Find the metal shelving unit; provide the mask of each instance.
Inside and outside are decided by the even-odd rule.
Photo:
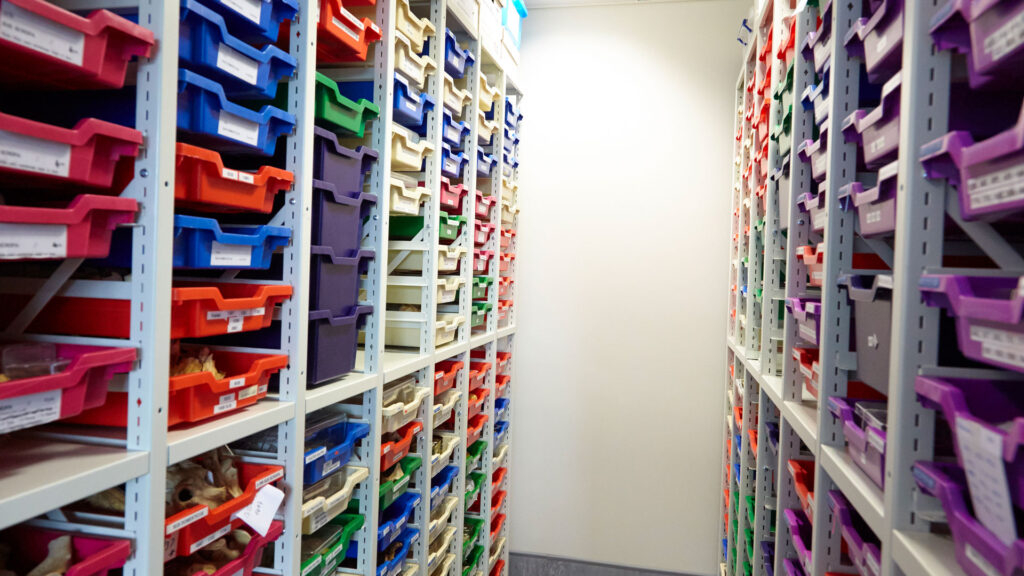
[[[286,529],[273,548],[273,565],[256,569],[261,574],[300,575],[304,431],[307,414],[346,401],[357,404],[358,419],[370,423],[371,433],[356,449],[356,458],[371,470],[355,491],[366,524],[354,535],[361,553],[356,568],[339,568],[339,573],[370,575],[376,574],[381,412],[384,392],[393,382],[414,374],[420,386],[433,386],[435,364],[451,358],[465,363],[456,386],[463,394],[455,409],[454,431],[464,439],[452,459],[461,469],[451,491],[461,502],[466,486],[465,467],[469,362],[473,350],[484,350],[485,360],[495,366],[497,352],[513,352],[516,328],[514,318],[499,325],[497,307],[498,257],[494,258],[487,274],[494,280],[489,299],[494,307],[483,330],[470,330],[475,189],[498,198],[492,219],[497,231],[487,247],[499,255],[500,228],[516,228],[516,222],[501,224],[502,130],[493,142],[498,162],[491,180],[476,181],[478,74],[502,90],[493,118],[502,127],[506,92],[519,104],[518,55],[504,42],[499,8],[488,0],[432,0],[412,3],[414,12],[429,19],[437,31],[428,45],[439,68],[425,88],[438,104],[429,116],[427,137],[436,147],[421,175],[432,193],[423,211],[429,257],[424,260],[423,310],[428,311],[419,350],[386,347],[390,170],[396,0],[378,0],[370,14],[385,36],[371,48],[367,62],[328,67],[317,64],[318,0],[302,0],[285,43],[297,63],[296,72],[280,90],[287,90],[287,109],[296,116],[296,130],[277,144],[286,148],[286,168],[296,175],[287,200],[269,223],[292,229],[291,243],[283,250],[284,269],[276,283],[291,285],[293,292],[274,316],[281,327],[280,351],[292,360],[279,374],[279,391],[252,406],[198,424],[167,430],[172,268],[179,18],[179,2],[157,0],[54,2],[74,10],[108,8],[137,16],[140,24],[154,33],[157,45],[152,57],[139,60],[134,84],[137,97],[136,126],[146,137],[135,164],[134,179],[122,195],[138,200],[139,211],[133,232],[132,274],[127,282],[94,288],[101,298],[106,290],[131,292],[131,336],[126,340],[7,333],[24,339],[135,347],[140,357],[123,381],[128,394],[128,429],[115,430],[56,424],[27,429],[4,438],[0,472],[0,530],[28,520],[85,533],[132,539],[134,549],[123,571],[130,576],[161,574],[164,566],[164,472],[167,466],[259,432],[276,429],[278,450],[260,461],[283,466],[286,497],[277,515]],[[336,80],[372,80],[381,115],[369,126],[365,143],[380,154],[369,175],[367,189],[378,198],[364,227],[363,246],[377,253],[363,280],[364,300],[374,306],[352,374],[307,390],[306,358],[308,328],[315,74],[319,71]],[[465,150],[470,158],[464,183],[470,191],[462,210],[468,221],[458,242],[469,250],[459,266],[466,283],[457,309],[467,320],[453,344],[435,347],[433,326],[438,234],[444,29],[451,28],[477,59],[464,84],[473,97],[467,118],[473,127]],[[61,507],[120,484],[126,486],[126,511],[116,527],[70,522],[59,514]],[[430,468],[425,463],[410,486],[424,496],[411,521],[423,534],[407,562],[405,574],[427,575]],[[490,418],[483,436],[489,443],[480,468],[489,480],[497,463],[508,468],[512,457],[507,447],[498,463],[494,444],[496,370],[491,369],[485,386],[489,393],[484,412]],[[70,261],[45,282],[29,306],[37,311],[60,291],[81,261]],[[430,462],[434,425],[431,394],[416,416],[424,425],[412,451]],[[482,486],[480,515],[486,522],[480,542],[491,557],[491,481]],[[450,552],[457,557],[446,574],[462,574],[462,539],[454,538]],[[461,533],[465,506],[458,505],[449,522]],[[484,560],[470,574],[489,574],[493,565]],[[508,543],[494,552],[508,564]],[[508,542],[507,522],[496,539]],[[508,499],[496,513],[508,514]],[[229,274],[219,281],[237,281]],[[503,392],[511,398],[511,384]]]

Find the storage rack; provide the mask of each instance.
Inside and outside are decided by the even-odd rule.
[[[501,574],[508,563],[508,471],[512,458],[509,434],[515,342],[514,235],[518,227],[517,150],[522,93],[518,85],[518,36],[502,23],[517,6],[474,0],[412,2],[412,14],[434,25],[428,53],[442,69],[431,76],[424,89],[438,105],[428,114],[426,138],[440,151],[446,28],[475,60],[463,85],[470,97],[464,183],[470,192],[463,203],[464,225],[458,243],[468,248],[458,267],[465,282],[457,313],[467,320],[452,342],[435,347],[436,295],[441,154],[430,154],[420,175],[431,194],[420,210],[424,217],[422,309],[427,311],[418,348],[386,346],[389,248],[390,195],[396,23],[400,0],[377,0],[362,11],[382,31],[382,40],[371,45],[366,60],[339,65],[317,63],[318,1],[298,0],[297,13],[280,45],[297,61],[294,75],[278,91],[287,93],[285,108],[295,116],[295,130],[277,144],[287,150],[285,166],[296,177],[286,200],[269,222],[291,229],[291,241],[283,249],[284,270],[277,279],[261,283],[291,286],[292,294],[273,314],[281,333],[279,347],[223,347],[219,349],[286,353],[291,362],[279,372],[278,393],[227,415],[168,430],[172,268],[178,80],[179,3],[154,0],[56,0],[51,3],[76,12],[107,9],[131,16],[153,33],[156,48],[128,76],[137,102],[134,127],[144,135],[131,182],[121,196],[138,201],[138,217],[128,228],[132,237],[131,276],[122,281],[86,282],[70,280],[83,259],[67,259],[46,278],[33,283],[34,295],[4,335],[22,340],[135,348],[139,355],[122,384],[128,395],[128,429],[94,428],[56,423],[20,430],[4,438],[0,488],[0,530],[22,524],[131,541],[131,553],[123,567],[126,575],[162,574],[167,550],[163,498],[166,467],[263,431],[276,430],[277,452],[257,455],[250,461],[282,466],[286,498],[275,516],[285,527],[273,546],[272,566],[248,567],[237,574],[318,574],[301,561],[304,453],[300,448],[308,414],[341,404],[371,431],[356,447],[353,463],[367,468],[368,476],[354,488],[364,522],[352,538],[359,551],[355,568],[338,568],[338,573],[377,575],[382,402],[392,383],[413,376],[418,387],[432,386],[439,363],[452,360],[464,363],[455,380],[460,397],[453,411],[453,432],[463,440],[451,458],[459,468],[450,490],[459,500],[447,522],[459,534],[468,515],[483,521],[475,563],[464,562],[461,540],[454,538],[442,566],[428,571],[429,538],[421,537],[395,574]],[[338,81],[371,81],[380,114],[369,126],[362,144],[378,152],[365,188],[377,197],[363,226],[362,247],[376,253],[361,283],[360,302],[371,304],[353,372],[314,388],[306,386],[309,324],[316,73]],[[57,294],[101,298],[131,298],[130,336],[126,339],[37,334],[25,329]],[[485,247],[496,253],[483,277],[492,281],[487,300],[492,309],[481,329],[470,329],[474,215],[477,188],[496,201],[489,218],[496,229]],[[477,376],[483,378],[486,448],[475,470],[487,480],[478,488],[479,512],[466,513],[467,461],[466,435],[472,361],[490,365]],[[422,497],[409,522],[424,535],[430,533],[431,447],[435,431],[433,394],[429,394],[414,416],[423,426],[410,451],[425,462],[411,480],[409,491]],[[476,181],[479,75],[495,88],[492,178]],[[125,485],[126,509],[123,517],[100,525],[62,512],[64,506],[118,485]],[[495,399],[502,398],[504,431],[495,431]],[[516,140],[503,155],[503,136],[509,129]],[[229,272],[217,281],[244,282]],[[508,213],[502,214],[502,196],[510,198]],[[501,277],[509,286],[498,300]],[[501,242],[502,229],[511,242]],[[502,257],[511,264],[502,270]]]
[[[968,491],[963,489],[964,509],[955,518],[974,522],[943,530],[952,513],[944,508],[928,463],[954,456],[941,435],[954,424],[936,416],[936,403],[923,396],[920,377],[1018,380],[1012,344],[988,348],[988,356],[963,359],[937,298],[927,296],[939,283],[930,274],[1009,278],[1013,287],[1024,272],[1020,239],[999,219],[1013,212],[1020,175],[1003,174],[1003,193],[980,219],[964,215],[967,194],[949,182],[933,158],[950,147],[949,140],[936,144],[951,130],[977,129],[974,140],[1013,130],[1024,92],[1014,79],[995,92],[983,84],[985,74],[1006,81],[1021,48],[1014,38],[987,65],[964,44],[969,35],[977,47],[1021,17],[1019,2],[993,2],[981,7],[969,3],[807,0],[762,0],[754,4],[735,93],[736,118],[732,200],[727,368],[719,558],[722,574],[994,575],[1020,572],[1022,559],[991,530],[972,515]],[[878,361],[888,377],[881,434],[849,425],[833,414],[846,396],[872,396],[861,384],[873,367],[865,358],[888,343],[888,356]],[[881,166],[864,167],[865,154],[891,149],[893,143],[875,140],[862,149],[850,136],[861,129],[849,118],[859,108],[871,111],[882,102],[885,122],[897,111],[898,145]],[[859,337],[853,318],[873,304],[891,302],[891,323],[870,342]],[[1018,298],[1014,289],[975,293],[997,328],[1017,332],[1020,318],[995,319],[993,311]],[[791,299],[819,297],[821,306],[816,347],[806,340],[816,330],[802,328]],[[874,481],[846,444],[866,441],[881,452],[882,477]],[[876,279],[869,302],[854,299],[845,282],[848,274],[876,277],[891,274],[891,287]],[[848,185],[859,181],[868,190],[886,180],[880,198],[857,207]],[[980,107],[997,126],[952,125],[950,119]],[[860,519],[855,531],[875,548],[876,557],[839,528],[847,513]],[[812,277],[804,249],[824,242],[823,266]],[[790,468],[794,459],[808,463],[814,482],[798,485]],[[1019,141],[997,155],[1005,169],[1019,167]],[[802,366],[794,348],[816,348],[818,367]],[[1022,515],[1008,499],[993,508],[1012,523]],[[975,165],[970,186],[984,187],[985,164]],[[766,130],[758,134],[760,102],[769,102]],[[893,199],[895,214],[890,231],[885,229],[886,199]],[[787,520],[786,511],[802,511],[809,526]],[[984,392],[963,387],[968,407]],[[882,101],[898,74],[897,97]],[[1007,398],[1020,399],[1024,388],[1006,388]],[[957,311],[956,322],[973,321],[970,312]],[[805,380],[815,380],[817,397],[805,390]],[[858,41],[870,42],[867,57],[856,49]],[[950,100],[965,90],[967,99],[954,106]],[[793,54],[786,56],[788,38],[793,37]],[[783,129],[791,102],[789,134]],[[825,176],[819,188],[814,175],[823,170]],[[966,542],[968,528],[981,538]],[[963,442],[958,453],[974,450]]]

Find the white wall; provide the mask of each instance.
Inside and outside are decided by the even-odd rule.
[[[733,115],[731,111],[740,55],[735,33],[751,1],[712,1],[533,10],[525,22],[522,73],[526,98],[521,159],[517,358],[514,403],[511,517],[512,551],[695,574],[715,574],[719,502],[722,396]]]

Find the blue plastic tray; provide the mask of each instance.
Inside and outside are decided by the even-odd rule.
[[[335,316],[342,315],[358,303],[360,276],[366,273],[369,262],[375,258],[375,252],[371,250],[354,251],[338,253],[328,246],[311,246],[310,279],[310,309],[329,312]]]
[[[407,80],[396,72],[394,78],[394,121],[425,136],[427,113],[435,108],[436,100],[426,92],[418,92],[410,86]]]
[[[319,180],[313,180],[312,238],[311,245],[331,247],[336,254],[344,254],[356,251],[360,248],[364,220],[368,218],[370,210],[377,201],[377,196],[364,192],[343,192],[331,183]]]
[[[304,486],[309,486],[331,475],[349,462],[353,454],[356,441],[369,436],[369,425],[365,423],[343,421],[306,438],[305,443],[318,442],[333,446],[329,448],[318,448],[307,450],[304,456]]]
[[[494,400],[495,404],[494,412],[496,421],[500,421],[505,416],[505,412],[510,402],[510,398],[498,398]]]
[[[510,99],[506,97],[505,102],[505,125],[517,130],[523,118],[522,114],[514,107]]]
[[[505,437],[509,426],[509,422],[505,421],[496,421],[494,431],[494,446],[497,447],[501,445],[505,441]]]
[[[504,125],[503,151],[508,154],[513,155],[519,142],[519,138],[514,130]]]
[[[386,510],[381,513],[381,517],[377,533],[378,537],[378,550],[383,551],[397,539],[411,517],[421,499],[419,494],[407,492],[396,499]]]
[[[259,98],[274,99],[280,79],[292,76],[296,67],[295,58],[273,45],[266,45],[262,50],[254,48],[231,34],[222,16],[194,0],[183,0],[180,11],[179,44],[179,59],[186,67],[221,82],[226,94],[231,97]]]
[[[342,315],[335,315],[328,311],[311,311],[309,317],[307,364],[307,388],[313,388],[328,383],[354,370],[358,343],[358,331],[365,322],[367,316],[373,312],[373,306],[363,305],[351,309]]]
[[[221,85],[198,74],[182,69],[179,74],[177,110],[177,122],[179,130],[190,133],[197,144],[210,146],[221,152],[259,154],[270,156],[274,154],[278,138],[293,131],[296,121],[293,115],[272,106],[263,106],[258,113],[228,100]]]
[[[420,534],[418,530],[408,526],[400,535],[397,539],[401,544],[401,548],[391,561],[379,564],[376,569],[376,576],[397,576],[401,574],[405,562],[412,547],[419,538]],[[346,552],[346,558],[354,559],[358,557],[359,551],[358,540],[353,539]]]
[[[483,178],[490,178],[496,159],[493,155],[487,154],[481,149],[478,148],[477,153],[477,176]]]
[[[454,33],[450,29],[446,29],[445,40],[445,54],[444,71],[455,79],[460,79],[464,77],[467,67],[472,67],[475,61],[473,54],[468,50],[462,49],[457,40]]]
[[[454,120],[450,112],[445,110],[443,115],[442,130],[442,141],[454,148],[462,148],[463,139],[469,132],[471,128],[467,122]]]
[[[224,17],[226,22],[234,34],[247,42],[258,45],[277,41],[280,25],[285,21],[293,19],[298,11],[298,0],[209,0],[208,5]]]
[[[174,224],[173,267],[178,268],[205,269],[266,269],[270,267],[271,257],[275,249],[288,245],[292,232],[289,228],[265,225],[252,227],[221,227],[215,218],[175,215]]]
[[[442,175],[451,179],[461,179],[463,171],[468,164],[469,159],[464,152],[454,152],[451,147],[446,143],[442,143],[441,168]]]
[[[433,477],[431,481],[430,498],[430,507],[431,511],[436,509],[450,492],[451,485],[459,470],[458,466],[450,465],[444,468]]]

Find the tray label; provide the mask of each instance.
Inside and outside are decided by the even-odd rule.
[[[244,400],[257,395],[258,393],[258,386],[253,385],[247,388],[243,389],[238,392],[238,400]]]
[[[326,510],[322,507],[315,510],[312,514],[311,527],[312,525],[312,531],[316,531],[325,525],[329,520]]]
[[[967,179],[967,190],[969,201],[969,206],[973,209],[979,209],[1019,200],[1024,197],[1024,163],[1005,169],[996,171],[980,176]]]
[[[326,455],[327,451],[326,447],[321,447],[316,450],[306,455],[305,460],[305,464],[309,464],[317,459]]]
[[[65,258],[67,254],[67,225],[44,224],[0,223],[0,260],[7,259],[34,258]]]
[[[365,28],[362,22],[357,19],[349,13],[343,8],[341,8],[342,11],[348,14],[357,27],[354,31],[348,24],[337,18],[333,18],[333,22],[334,26],[340,29],[356,41],[359,42],[360,38],[360,32]]]
[[[204,538],[197,541],[191,545],[189,553],[190,555],[219,539],[231,531],[231,525],[230,523],[217,530]]]
[[[965,553],[968,559],[975,565],[985,574],[988,576],[1001,576],[1002,572],[998,570],[981,555],[974,547],[969,544],[965,544]]]
[[[234,10],[244,17],[257,24],[261,23],[262,4],[261,0],[219,0],[222,4]]]
[[[4,39],[33,50],[78,66],[82,66],[84,53],[84,34],[11,3],[5,2],[0,7],[0,38]]]
[[[1000,329],[979,325],[971,325],[970,330],[970,339],[981,344],[982,357],[994,361],[1019,367],[1024,367],[1024,335]]]
[[[1000,434],[971,419],[961,417],[956,419],[956,440],[963,460],[970,494],[976,517],[1005,545],[1010,546],[1017,538],[1016,528],[1003,457],[1003,439]]]
[[[209,512],[209,508],[205,507],[194,513],[176,521],[166,527],[166,534],[170,535],[176,532],[182,528],[198,520],[207,516]]]
[[[214,414],[220,414],[234,409],[237,407],[237,403],[235,399],[235,395],[232,393],[221,397],[219,402],[213,409]]]
[[[990,55],[993,61],[997,61],[1013,52],[1024,43],[1024,12],[1021,12],[1007,22],[984,41],[984,49],[985,53]]]
[[[252,246],[246,245],[222,244],[213,240],[211,250],[211,266],[246,267],[250,266],[252,262]]]
[[[259,67],[257,63],[224,44],[218,44],[216,67],[234,76],[251,85],[256,85],[258,81],[258,75]]]
[[[255,184],[255,176],[252,174],[247,172],[225,168],[222,171],[222,178],[241,182],[247,184]]]
[[[259,136],[259,124],[255,122],[249,121],[222,110],[219,114],[218,127],[218,134],[234,140],[242,142],[252,146],[258,146]]]
[[[68,177],[70,168],[71,146],[67,144],[45,140],[8,131],[0,130],[0,165],[12,169],[61,177]]]
[[[61,410],[62,389],[48,391],[0,400],[0,434],[34,426],[59,419]]]

